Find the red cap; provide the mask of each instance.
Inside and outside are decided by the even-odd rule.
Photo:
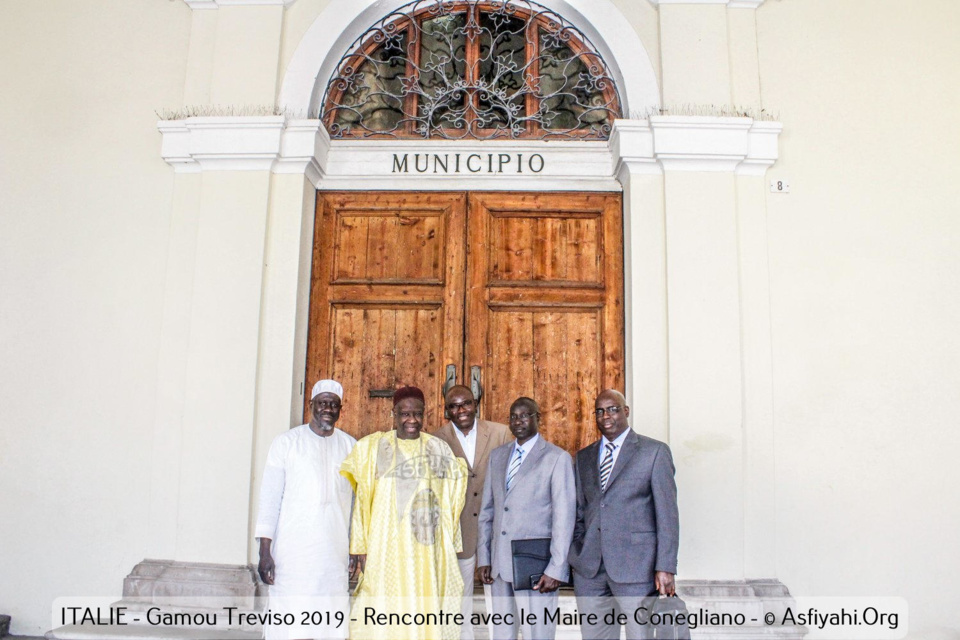
[[[425,396],[421,389],[413,386],[406,386],[396,390],[393,396],[393,405],[395,406],[404,399],[411,398],[415,398],[425,403]]]

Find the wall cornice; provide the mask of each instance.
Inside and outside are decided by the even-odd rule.
[[[616,190],[624,168],[633,173],[659,173],[670,171],[734,172],[740,175],[761,175],[777,161],[781,123],[734,117],[685,116],[653,116],[644,120],[616,120],[609,142],[523,140],[484,142],[475,140],[331,140],[319,120],[288,120],[281,116],[254,117],[196,117],[157,123],[162,136],[161,157],[179,173],[193,173],[203,171],[262,171],[303,174],[319,189],[406,189],[414,182],[417,189],[526,189],[535,184],[535,188],[567,190]],[[457,170],[416,170],[416,153],[422,159],[439,155],[457,159]],[[501,157],[508,158],[507,171],[467,170],[458,163],[470,156],[481,156],[481,165],[493,167]],[[525,157],[529,163],[532,155],[539,155],[539,171],[534,172],[519,166]],[[395,171],[396,158],[408,157],[404,172]]]
[[[303,173],[316,184],[322,175],[322,169],[329,147],[329,138],[318,120],[287,120],[282,116],[232,116],[228,117],[193,117],[180,120],[158,122],[158,129],[162,134],[161,157],[179,173],[192,173],[204,171],[272,171],[276,173]]]
[[[624,168],[641,173],[657,173],[664,171],[734,172],[740,175],[762,175],[778,158],[778,137],[783,128],[781,123],[733,117],[685,116],[652,116],[646,120],[615,120],[611,143],[614,174],[619,176]]]

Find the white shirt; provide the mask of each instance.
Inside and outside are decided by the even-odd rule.
[[[536,434],[528,440],[522,445],[515,441],[513,450],[507,466],[507,474],[509,474],[509,470],[516,455],[518,449],[522,451],[520,462],[520,467],[525,462],[539,438],[539,434]]]
[[[612,456],[613,456],[613,464],[611,468],[614,466],[627,436],[631,430],[629,426],[625,431],[612,442],[615,446]],[[601,439],[600,451],[598,461],[598,469],[606,455],[607,450],[606,445],[609,441],[604,435]]]
[[[473,468],[477,442],[478,420],[475,418],[473,427],[468,434],[464,434],[459,427],[451,422],[452,426],[465,455],[465,458],[469,466]]]

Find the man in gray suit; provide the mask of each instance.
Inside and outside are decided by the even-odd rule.
[[[521,397],[510,408],[510,429],[517,442],[498,447],[491,454],[479,520],[478,557],[480,579],[486,584],[492,584],[493,614],[512,615],[503,623],[493,627],[493,640],[515,640],[519,621],[524,640],[553,640],[556,632],[556,621],[548,621],[543,610],[555,611],[558,604],[557,588],[568,579],[567,555],[572,537],[576,510],[575,485],[571,458],[568,453],[539,436],[539,408],[531,398]],[[514,590],[511,541],[549,537],[551,558],[534,589]],[[535,621],[517,620],[517,607],[535,613]]]
[[[595,403],[596,424],[603,438],[576,453],[577,517],[570,557],[579,611],[603,613],[616,609],[626,615],[627,639],[650,637],[651,626],[640,624],[634,617],[635,610],[644,605],[642,598],[652,594],[674,595],[679,535],[679,523],[674,465],[669,447],[661,442],[635,433],[628,425],[629,409],[622,394],[614,389],[599,393]],[[620,637],[620,625],[599,625],[582,629],[584,638],[613,639]]]
[[[461,629],[461,640],[473,640],[474,628],[469,622],[473,613],[474,576],[476,565],[476,556],[478,529],[478,520],[490,451],[513,440],[506,425],[477,419],[477,402],[469,388],[456,384],[445,392],[445,415],[449,420],[433,434],[445,441],[451,448],[455,456],[464,459],[468,465],[468,474],[465,505],[460,516],[460,524],[463,544],[462,552],[458,554],[458,563],[464,583],[464,596],[461,612],[465,618]]]

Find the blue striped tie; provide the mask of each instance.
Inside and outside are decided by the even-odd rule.
[[[506,490],[509,491],[511,487],[513,480],[521,465],[521,460],[523,451],[519,446],[516,450],[516,454],[513,459],[509,468],[506,481]]]
[[[613,455],[616,445],[608,442],[605,446],[606,448],[606,452],[599,469],[600,477],[600,483],[601,491],[605,491],[605,489],[611,473],[613,465]]]

